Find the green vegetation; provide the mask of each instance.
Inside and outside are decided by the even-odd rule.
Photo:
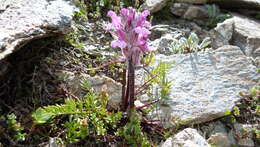
[[[65,104],[57,105],[52,105],[37,109],[32,115],[34,119],[35,124],[42,125],[47,124],[51,124],[55,125],[55,123],[59,120],[61,116],[66,116],[67,119],[61,124],[65,129],[66,134],[65,139],[68,143],[72,143],[77,142],[81,139],[83,139],[87,137],[94,136],[104,135],[108,133],[112,130],[116,130],[117,124],[122,117],[122,112],[109,112],[106,108],[108,100],[105,95],[96,95],[89,85],[86,80],[82,84],[83,90],[88,93],[82,98],[76,100],[72,98],[65,99]],[[114,135],[113,133],[110,135]],[[55,127],[52,128],[55,129]],[[116,131],[111,131],[114,132]]]
[[[170,46],[171,51],[174,53],[187,53],[200,51],[208,47],[210,47],[209,46],[211,42],[209,37],[207,37],[204,39],[203,39],[201,43],[198,37],[195,33],[192,32],[189,36],[188,38],[182,37],[181,38],[177,40],[178,39],[173,40],[173,41]]]
[[[13,136],[16,141],[24,141],[27,135],[24,131],[24,129],[19,122],[18,123],[16,119],[17,119],[16,115],[12,113],[12,114],[7,115],[7,119],[8,129],[12,130],[13,132]]]
[[[80,8],[80,9],[76,14],[75,16],[83,16],[87,18],[97,18],[106,16],[106,12],[109,10],[112,10],[119,11],[120,8],[127,7],[131,6],[137,8],[143,3],[143,0],[104,0],[72,0],[75,2],[76,6]]]
[[[208,21],[206,25],[206,27],[211,28],[215,28],[213,27],[217,26],[217,24],[222,22],[227,19],[231,17],[231,15],[229,14],[221,14],[221,13],[218,7],[214,4],[212,5],[205,5],[205,7],[206,7],[208,11],[208,15],[209,17]]]
[[[131,117],[129,122],[121,129],[118,131],[118,135],[124,138],[124,139],[127,143],[127,145],[130,145],[134,147],[149,147],[151,146],[146,136],[142,130],[141,127],[141,120],[140,116],[136,115]]]

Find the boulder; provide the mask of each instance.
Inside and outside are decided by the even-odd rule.
[[[156,12],[160,10],[164,7],[165,7],[168,1],[169,0],[146,0],[142,6],[142,9],[147,10],[148,10],[152,13]]]
[[[231,8],[247,8],[251,9],[260,10],[260,1],[258,0],[176,0],[173,2],[181,3],[198,4],[214,3],[222,7]],[[165,7],[167,3],[170,0],[145,0],[144,4],[142,5],[142,9],[146,9],[151,11],[152,13],[156,12],[160,10],[164,7]]]
[[[239,146],[254,147],[255,145],[253,138],[254,138],[254,133],[253,133],[255,129],[260,127],[260,125],[258,124],[247,124],[235,123],[233,126],[234,129],[231,132],[232,135],[236,137],[237,141],[237,143]]]
[[[214,3],[224,8],[240,8],[238,9],[246,8],[251,9],[260,10],[260,1],[258,0],[208,0],[208,3]]]
[[[218,24],[216,28],[211,32],[212,40],[212,46],[215,48],[222,47],[220,46],[231,44],[229,45],[234,45],[239,46],[244,53],[249,56],[256,57],[260,55],[260,22],[256,20],[254,20],[239,15],[233,14],[235,15],[231,18],[226,20],[222,23]]]
[[[203,133],[204,135],[205,133],[206,137],[213,135],[211,134],[222,133],[227,133],[228,131],[224,124],[222,122],[218,121],[214,121],[207,124],[204,124],[200,129]]]
[[[236,144],[233,138],[231,140],[228,135],[229,134],[223,133],[217,133],[212,135],[211,135],[209,139],[207,141],[211,144],[215,145],[219,147],[227,147],[236,146]]]
[[[190,6],[185,13],[183,17],[186,19],[190,20],[197,19],[207,19],[208,17],[208,11],[205,7],[201,6]]]
[[[260,1],[258,0],[174,0],[177,2],[183,3],[200,4],[212,3],[217,4],[222,7],[229,8],[248,8],[253,9],[260,10]]]
[[[62,34],[66,33],[70,26],[70,23],[74,14],[75,8],[73,5],[66,1],[62,0],[9,0],[0,0],[0,60],[1,60],[34,39]]]
[[[161,146],[162,147],[210,147],[210,146],[207,142],[197,131],[197,130],[191,128],[187,128],[182,131],[178,133],[173,137],[167,139]]]
[[[203,19],[207,19],[208,17],[208,11],[205,6],[200,6],[192,5],[184,3],[174,3],[174,5],[173,3],[171,7],[170,10],[171,8],[171,13],[177,16],[179,16],[189,20]]]
[[[207,0],[175,0],[176,2],[185,3],[198,4],[205,4],[209,1]]]
[[[170,56],[160,55],[156,55],[157,64],[160,62],[176,63],[169,68],[169,72],[167,75],[168,80],[172,81],[171,91],[167,99],[167,105],[160,105],[150,114],[153,119],[160,119],[164,121],[172,122],[174,120],[178,120],[184,124],[188,124],[192,123],[196,124],[209,121],[220,117],[224,116],[226,111],[231,111],[233,106],[235,106],[235,102],[241,99],[239,95],[239,91],[247,91],[259,82],[260,77],[255,66],[251,64],[251,62],[241,51],[239,47],[233,46],[224,46],[212,52],[202,52],[187,54],[179,54]]]

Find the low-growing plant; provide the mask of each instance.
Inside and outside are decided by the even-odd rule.
[[[83,88],[87,93],[83,98],[75,100],[76,99],[70,98],[66,99],[64,104],[58,105],[52,105],[37,109],[32,115],[36,124],[46,124],[50,123],[56,119],[60,116],[66,116],[69,118],[64,123],[64,125],[66,132],[65,138],[68,143],[76,142],[87,137],[92,136],[105,135],[109,129],[110,130],[116,129],[116,125],[122,116],[122,112],[108,112],[106,108],[108,99],[105,95],[97,95],[91,88],[85,79],[83,83]]]
[[[8,128],[13,131],[13,136],[16,141],[24,141],[26,139],[27,133],[24,132],[24,126],[23,128],[19,122],[18,123],[16,119],[17,119],[16,115],[12,113],[12,114],[7,115],[7,120]]]
[[[238,107],[236,105],[233,109],[233,114],[238,117],[240,116],[240,111]]]
[[[77,16],[79,13],[79,15],[83,14],[89,18],[98,18],[104,16],[105,12],[108,10],[113,10],[118,12],[120,9],[121,8],[126,7],[133,6],[137,8],[143,3],[143,0],[105,0],[73,0],[76,4],[76,6],[80,8],[80,11],[78,11]]]
[[[129,122],[121,129],[118,131],[118,135],[123,137],[127,144],[132,146],[135,147],[149,147],[151,146],[146,136],[143,132],[141,126],[141,120],[140,116],[136,115],[135,115],[131,117]]]
[[[188,38],[182,37],[179,39],[174,39],[170,46],[171,51],[174,53],[187,53],[200,51],[208,47],[210,47],[209,46],[211,42],[209,37],[207,37],[200,42],[200,40],[198,36],[194,33],[192,32],[189,36]]]
[[[149,86],[147,87],[145,92],[153,99],[160,99],[160,103],[165,103],[166,101],[169,97],[170,90],[172,83],[172,81],[169,81],[167,77],[167,75],[169,71],[169,67],[173,65],[175,63],[159,62],[158,65],[157,65],[149,71],[149,74],[146,74],[145,78],[145,81],[151,81]],[[157,86],[158,91],[155,92],[154,90]],[[158,95],[153,95],[156,93],[158,93]]]
[[[71,95],[61,104],[45,106],[36,110],[32,115],[35,125],[46,125],[52,128],[50,129],[55,132],[61,127],[63,133],[59,133],[54,136],[63,139],[68,143],[73,143],[81,141],[84,139],[108,137],[118,137],[129,145],[134,146],[150,146],[147,135],[143,130],[145,128],[149,130],[154,126],[157,127],[156,131],[163,135],[164,128],[159,125],[149,121],[143,118],[141,108],[136,108],[134,104],[137,92],[135,88],[135,70],[143,67],[142,64],[146,59],[145,63],[151,62],[149,59],[141,57],[147,56],[148,57],[153,50],[149,47],[147,42],[150,32],[148,29],[151,25],[146,19],[150,13],[149,11],[138,12],[135,8],[130,7],[121,9],[118,17],[114,11],[109,11],[107,15],[111,17],[112,22],[105,27],[116,39],[110,44],[114,48],[120,48],[122,52],[122,57],[116,57],[121,61],[125,61],[124,67],[122,69],[124,72],[122,78],[126,83],[123,83],[122,102],[121,108],[119,112],[114,110],[108,106],[108,95],[103,93],[99,94],[95,93],[86,80],[83,81],[82,87],[86,94],[83,98],[78,98],[77,96]],[[160,63],[156,70],[159,78],[157,83],[161,89],[160,92],[160,97],[165,100],[168,96],[171,83],[166,77],[168,67],[168,63]],[[75,48],[78,41],[77,38],[70,37],[70,42]],[[104,65],[109,69],[113,69],[114,65],[109,64]]]
[[[212,5],[205,5],[205,7],[206,7],[208,11],[208,15],[209,17],[208,21],[206,25],[206,27],[211,28],[215,28],[213,27],[217,26],[217,24],[222,22],[227,19],[231,17],[231,15],[229,14],[221,14],[220,9],[214,4]]]

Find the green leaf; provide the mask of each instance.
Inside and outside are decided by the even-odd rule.
[[[224,112],[225,116],[231,115],[231,111],[229,110],[228,109],[225,113]]]
[[[43,108],[40,108],[36,110],[32,115],[32,117],[33,117],[36,124],[41,124],[45,123],[53,117],[54,116],[50,113],[46,112]]]

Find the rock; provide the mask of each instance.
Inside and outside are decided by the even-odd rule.
[[[61,147],[64,146],[59,143],[58,142],[57,138],[49,138],[49,143],[44,147]]]
[[[176,26],[175,24],[169,25],[154,25],[151,29],[151,33],[150,37],[151,41],[149,42],[149,46],[156,49],[158,53],[163,54],[168,54],[166,55],[172,54],[171,47],[172,46],[170,46],[173,41],[177,39],[177,40],[183,37],[187,38],[190,34],[192,32],[196,33],[199,37],[200,38],[205,38],[209,36],[208,34],[209,33],[205,31],[196,24],[192,22],[188,23],[189,22],[182,22],[186,24],[186,26],[182,25],[182,23],[178,23]],[[178,25],[180,24],[181,26]]]
[[[172,53],[170,47],[170,46],[174,39],[178,38],[179,34],[176,34],[172,33],[174,34],[168,33],[170,34],[166,34],[164,35],[159,39],[154,40],[150,45],[151,47],[156,49],[157,51],[158,52],[162,54],[166,54],[168,55]]]
[[[221,121],[215,121],[217,122],[212,122],[208,124],[203,125],[201,128],[202,131],[206,136],[207,137],[217,133],[227,133],[227,130],[223,123],[219,122]]]
[[[216,146],[223,147],[231,147],[232,145],[235,146],[236,144],[236,142],[233,136],[234,135],[229,135],[228,130],[225,126],[221,121],[213,121],[201,127],[201,129],[203,133],[208,139],[207,141],[211,144],[218,145]]]
[[[171,8],[171,13],[177,16],[179,16],[189,20],[203,19],[207,19],[208,17],[208,13],[207,9],[203,6],[190,5],[185,3],[175,3],[171,6],[170,10]]]
[[[177,15],[175,16],[183,17],[186,12],[191,5],[190,4],[182,3],[173,3],[170,8],[172,14]]]
[[[210,146],[205,139],[201,136],[200,135],[197,131],[197,130],[191,128],[187,128],[182,131],[178,133],[173,137],[167,139],[161,146],[162,147],[210,147]]]
[[[45,0],[0,0],[0,9],[2,9],[0,12],[0,61],[8,55],[12,53],[34,39],[62,34],[66,33],[70,26],[71,21],[75,10],[74,6],[63,0],[51,0],[53,1]]]
[[[260,68],[260,56],[256,57],[253,61],[254,65],[258,68]]]
[[[160,10],[164,7],[165,7],[168,1],[169,0],[146,0],[142,6],[143,11],[144,10],[148,10],[152,13],[156,12]]]
[[[198,4],[206,4],[208,0],[174,0],[177,2],[181,3],[185,3]]]
[[[254,142],[251,138],[242,138],[244,139],[239,139],[238,141],[238,145],[241,147],[255,147]]]
[[[260,1],[258,0],[175,0],[175,2],[184,3],[199,4],[214,3],[222,7],[229,8],[247,8],[251,9],[260,10]]]
[[[166,62],[171,63],[176,62],[169,68],[169,72],[167,75],[168,80],[172,81],[171,91],[167,100],[167,105],[163,105],[151,113],[152,119],[170,120],[170,121],[178,119],[185,124],[195,123],[196,124],[209,121],[224,116],[227,110],[231,111],[234,106],[236,101],[240,100],[242,97],[238,96],[240,91],[247,91],[256,85],[260,78],[257,73],[256,68],[250,61],[241,51],[239,47],[233,46],[224,46],[212,52],[201,52],[189,54],[182,54],[169,56],[161,55],[156,55],[155,61],[160,62]]]
[[[216,48],[221,46],[230,44],[233,45],[239,46],[245,54],[249,56],[256,57],[260,55],[260,22],[258,21],[243,17],[235,14],[233,18],[227,19],[227,20],[220,24],[211,32],[212,36],[212,46]]]
[[[203,19],[207,19],[208,17],[208,12],[206,8],[202,6],[190,6],[187,10],[183,16],[184,18],[190,20]]]
[[[210,137],[207,141],[211,144],[215,145],[219,147],[231,147],[232,145],[234,146],[236,145],[235,142],[231,142],[231,141],[226,133],[217,133],[215,134],[210,136]]]
[[[211,41],[212,43],[211,44],[213,48],[218,48],[225,45],[229,45],[231,41],[233,35],[234,25],[234,20],[231,18],[226,20],[222,23],[217,24],[217,27],[215,28],[211,31],[211,35],[212,41]]]
[[[98,94],[102,92],[106,92],[109,96],[109,105],[114,108],[117,109],[119,109],[121,100],[122,89],[122,85],[121,84],[116,82],[112,79],[108,77],[104,76],[96,76],[92,77],[86,74],[76,74],[72,72],[64,71],[59,71],[55,73],[59,78],[65,81],[66,81],[66,87],[70,92],[79,97],[83,97],[85,95],[84,94],[81,87],[82,80],[86,79],[94,90]]]
[[[243,139],[246,139],[241,141],[242,142],[248,141],[251,142],[249,141],[251,138],[251,141],[254,136],[253,131],[253,130],[260,127],[260,125],[258,124],[255,125],[251,124],[244,124],[236,123],[232,126],[234,127],[234,131],[232,132],[234,136],[235,136],[240,139],[237,141],[239,142],[239,140]]]
[[[240,8],[238,9],[247,8],[253,10],[260,10],[260,1],[258,0],[208,0],[208,3],[214,3],[224,8]]]

